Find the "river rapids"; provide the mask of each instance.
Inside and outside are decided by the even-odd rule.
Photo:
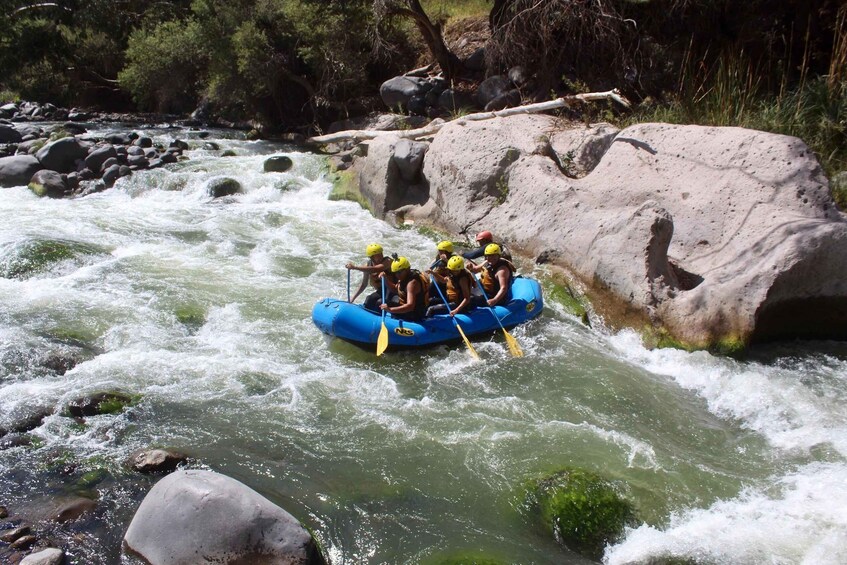
[[[0,428],[35,406],[53,411],[32,433],[32,445],[0,450],[0,502],[13,514],[35,518],[41,535],[66,548],[71,563],[137,563],[121,552],[121,539],[139,503],[156,479],[128,471],[123,462],[135,449],[166,445],[190,453],[192,467],[216,470],[241,481],[288,510],[312,529],[333,564],[416,563],[459,552],[481,552],[512,564],[588,563],[586,559],[559,546],[526,510],[521,488],[530,479],[565,466],[584,467],[616,482],[637,508],[641,525],[628,530],[620,543],[605,549],[604,563],[620,565],[675,557],[702,564],[847,564],[847,345],[827,342],[788,343],[758,348],[742,360],[671,350],[647,350],[633,331],[614,333],[584,326],[549,297],[542,317],[512,331],[526,357],[512,358],[501,335],[474,343],[483,361],[475,363],[460,344],[421,351],[390,352],[383,357],[322,335],[311,322],[310,309],[320,297],[346,297],[346,261],[364,262],[364,246],[374,241],[424,267],[435,254],[434,240],[416,229],[393,229],[353,203],[331,201],[320,158],[272,143],[245,141],[225,132],[211,132],[216,150],[188,130],[144,130],[165,145],[177,136],[190,142],[189,160],[120,179],[113,189],[80,199],[39,199],[22,186],[0,192],[0,311]],[[90,417],[83,423],[63,415],[63,407],[85,393],[109,390],[133,394],[138,400],[123,413]],[[76,251],[23,274],[13,268],[36,242],[62,242]],[[81,495],[98,499],[95,511],[61,526],[46,519],[55,501]],[[245,193],[213,201],[205,185],[220,175],[238,179]],[[265,158],[280,154],[291,156],[295,166],[287,173],[262,173]],[[58,355],[79,360],[64,376],[44,367],[44,359]],[[520,271],[552,285],[544,268],[523,260]]]

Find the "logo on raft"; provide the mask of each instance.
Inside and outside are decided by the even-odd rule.
[[[407,337],[415,335],[414,331],[410,329],[401,327],[398,327],[394,329],[395,333],[402,336],[407,336]]]
[[[530,301],[526,306],[526,310],[527,312],[531,312],[535,309],[536,305],[536,302],[534,301]]]

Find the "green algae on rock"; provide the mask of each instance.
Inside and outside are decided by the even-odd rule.
[[[541,520],[561,544],[592,558],[600,558],[605,546],[619,539],[626,525],[634,522],[635,514],[633,505],[619,494],[612,484],[595,473],[577,468],[566,468],[545,477],[531,481],[527,486],[527,500],[531,507],[539,512]]]

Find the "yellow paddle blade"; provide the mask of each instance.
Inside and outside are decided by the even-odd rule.
[[[460,325],[456,321],[456,326],[468,349],[473,358],[478,360],[480,359],[477,353],[463,331]]]
[[[388,331],[386,326],[383,321],[377,342],[376,353],[377,357],[378,356],[382,355],[388,347]]]
[[[523,352],[519,345],[513,336],[512,336],[504,329],[503,329],[506,340],[510,351],[513,357],[523,357]]]

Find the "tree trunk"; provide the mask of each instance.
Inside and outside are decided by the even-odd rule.
[[[443,37],[440,25],[432,22],[423,9],[419,0],[406,0],[407,9],[397,9],[392,11],[393,13],[410,17],[414,22],[426,43],[429,50],[441,68],[445,78],[449,81],[456,77],[462,69],[462,65],[458,58],[447,46]]]
[[[452,120],[458,122],[476,121],[522,114],[536,113],[564,107],[570,102],[579,101],[612,100],[628,108],[631,106],[630,102],[620,94],[619,90],[615,89],[610,91],[580,94],[563,97],[550,101],[504,109],[498,111],[474,113]],[[307,140],[308,143],[319,145],[346,140],[360,141],[385,136],[412,139],[433,135],[450,122],[442,122],[428,125],[418,129],[385,131],[375,130],[349,130],[321,136],[312,137]]]

